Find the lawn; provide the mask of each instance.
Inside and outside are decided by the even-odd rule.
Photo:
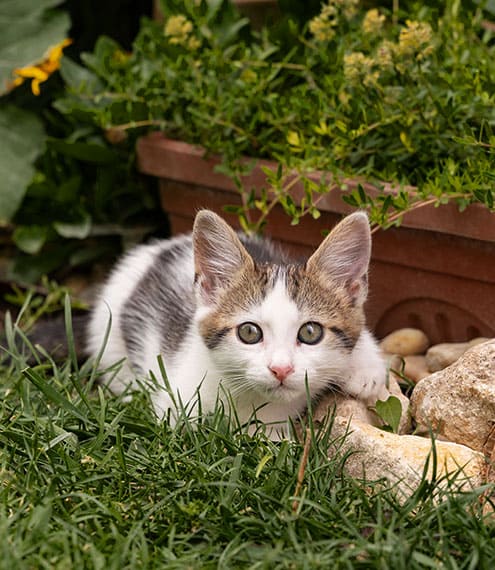
[[[7,316],[4,354],[0,374],[0,476],[0,568],[108,568],[394,568],[493,568],[495,563],[495,527],[482,512],[481,490],[459,493],[452,479],[446,492],[424,481],[409,500],[399,502],[392,491],[381,485],[353,480],[342,472],[346,457],[327,459],[329,431],[309,426],[312,436],[302,486],[298,489],[298,474],[305,446],[298,441],[270,442],[260,433],[251,438],[240,427],[230,426],[221,410],[194,425],[185,415],[175,429],[154,419],[147,395],[139,392],[127,403],[98,386],[96,368],[90,363],[78,363],[73,349],[66,362],[56,364],[47,354],[22,341],[20,331]]]

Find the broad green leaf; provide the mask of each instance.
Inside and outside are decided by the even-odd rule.
[[[33,164],[35,160],[43,150],[45,134],[41,120],[34,114],[17,108],[13,106],[8,106],[0,110],[0,139],[2,143],[2,150],[0,154],[0,226],[9,222],[16,212],[25,194],[28,185],[32,179],[35,172]]]
[[[375,405],[375,410],[377,414],[384,422],[386,426],[390,426],[395,434],[398,432],[402,411],[402,406],[400,401],[396,396],[391,396],[385,401],[378,400]]]

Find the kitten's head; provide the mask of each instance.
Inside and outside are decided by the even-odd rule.
[[[256,394],[267,402],[289,403],[306,397],[306,378],[312,398],[332,385],[341,383],[349,366],[350,354],[362,330],[364,323],[363,305],[367,291],[367,271],[370,257],[371,239],[367,216],[363,213],[351,214],[335,227],[305,264],[283,264],[255,261],[234,231],[216,214],[206,210],[197,215],[193,232],[194,254],[198,305],[197,318],[200,333],[217,367],[224,372],[222,380],[234,397],[242,398],[244,394]]]

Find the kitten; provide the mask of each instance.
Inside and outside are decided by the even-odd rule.
[[[353,213],[336,226],[305,264],[292,262],[268,240],[237,235],[227,223],[211,211],[203,210],[196,217],[192,234],[137,247],[118,264],[103,289],[90,321],[89,332],[89,351],[94,357],[101,351],[111,313],[112,325],[100,366],[106,368],[125,358],[123,366],[115,376],[107,375],[106,380],[115,394],[138,385],[136,378],[146,378],[151,371],[162,385],[151,394],[155,410],[160,418],[170,410],[173,418],[175,409],[160,372],[156,355],[162,355],[171,391],[185,404],[195,400],[199,391],[202,412],[212,411],[218,396],[228,406],[232,403],[241,422],[249,421],[255,411],[258,420],[284,431],[290,418],[297,418],[307,407],[306,383],[312,400],[335,388],[371,403],[387,396],[385,367],[376,343],[364,325],[363,305],[367,292],[367,271],[370,257],[371,239],[367,216],[363,213]]]

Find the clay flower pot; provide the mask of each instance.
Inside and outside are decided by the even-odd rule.
[[[370,292],[367,307],[368,322],[379,338],[398,328],[412,326],[424,330],[432,342],[463,341],[479,336],[495,337],[495,215],[475,204],[461,214],[454,203],[438,208],[427,206],[405,215],[401,227],[375,233],[370,274]],[[161,204],[169,216],[173,234],[190,231],[196,212],[202,208],[209,208],[221,214],[235,227],[239,227],[237,218],[222,211],[223,205],[240,203],[240,197],[233,182],[226,176],[213,170],[220,161],[217,157],[204,158],[205,150],[186,143],[165,138],[162,133],[153,133],[140,139],[137,146],[138,166],[141,172],[159,178]],[[280,206],[272,210],[265,232],[297,254],[308,254],[321,242],[323,230],[328,230],[345,214],[353,210],[341,200],[340,189],[334,189],[317,204],[322,216],[317,221],[307,216],[295,227]],[[266,178],[260,166],[276,167],[274,162],[262,160],[244,181],[249,188],[262,188]],[[357,181],[346,180],[348,188],[356,187]],[[296,197],[303,190],[296,185],[293,190]]]

